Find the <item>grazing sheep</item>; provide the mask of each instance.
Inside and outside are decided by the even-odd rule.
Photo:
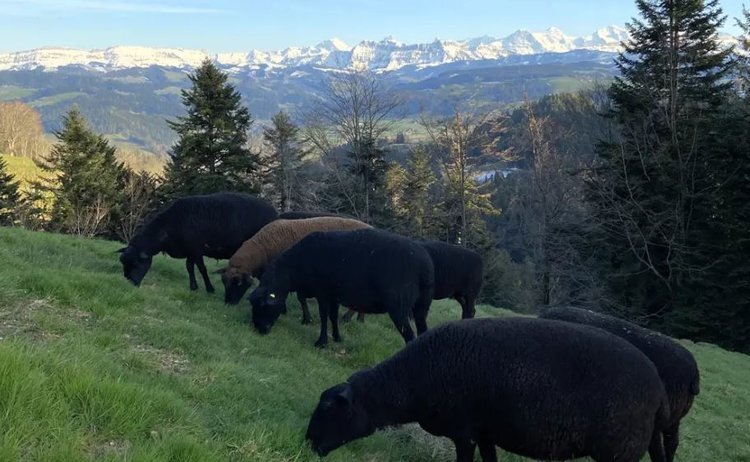
[[[458,301],[462,308],[462,319],[473,318],[475,313],[475,302],[481,288],[483,279],[483,264],[482,257],[476,252],[461,246],[449,244],[437,241],[421,241],[420,243],[429,253],[434,265],[435,286],[433,300],[440,300],[448,298],[452,298]],[[356,311],[350,310],[343,316],[342,321],[349,321]],[[359,312],[358,317],[359,322],[364,321],[364,314]]]
[[[416,422],[429,433],[450,438],[455,444],[458,462],[471,462],[477,444],[484,462],[497,462],[495,446],[517,454],[539,460],[563,460],[589,456],[599,462],[638,462],[648,449],[654,461],[663,461],[663,448],[658,434],[669,411],[664,387],[653,364],[643,353],[626,341],[599,329],[559,321],[522,318],[485,318],[449,322],[431,330],[382,363],[354,374],[347,381],[324,391],[310,420],[306,435],[316,453],[322,457],[346,443],[367,436],[384,427]]]
[[[203,256],[221,259],[229,258],[249,238],[265,225],[276,218],[276,211],[267,201],[247,194],[229,193],[218,193],[207,195],[186,197],[177,200],[149,221],[130,242],[128,246],[119,250],[124,276],[134,284],[139,285],[151,266],[153,256],[162,251],[174,258],[185,258],[191,290],[197,290],[198,286],[195,278],[194,269],[197,265],[209,294],[214,291],[203,260]]]
[[[623,338],[641,350],[655,365],[664,384],[669,401],[670,413],[667,425],[662,433],[667,462],[672,462],[679,443],[679,433],[680,421],[689,411],[695,398],[699,393],[699,371],[693,355],[685,348],[675,341],[658,333],[612,316],[572,307],[553,307],[540,314],[541,318],[552,319],[597,327],[610,332]]]
[[[327,344],[327,319],[331,320],[333,341],[340,341],[338,326],[338,304],[355,307],[365,313],[388,313],[406,342],[415,337],[408,321],[412,313],[419,335],[427,330],[426,318],[432,298],[434,279],[432,261],[422,246],[406,238],[387,232],[374,229],[361,229],[352,231],[314,232],[293,246],[269,265],[261,278],[259,286],[251,293],[252,321],[259,333],[267,333],[283,310],[287,294],[294,291],[306,297],[317,298],[321,322],[320,335],[315,345],[321,347]]]
[[[284,219],[278,219],[266,225],[251,238],[245,242],[241,246],[230,259],[228,267],[220,271],[225,289],[225,302],[229,304],[237,304],[251,284],[251,277],[260,277],[267,264],[310,233],[318,231],[339,231],[370,228],[367,224],[356,220],[336,217],[316,217],[312,218],[288,220]],[[309,311],[305,298],[297,294],[303,311],[303,324],[311,322]]]

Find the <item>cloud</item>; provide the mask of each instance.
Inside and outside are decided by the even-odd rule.
[[[87,10],[91,11],[137,13],[170,14],[212,14],[225,12],[224,10],[200,5],[185,5],[186,2],[171,4],[167,2],[136,1],[88,0],[0,0],[0,7],[7,8],[6,12],[32,15],[36,13],[54,11],[74,11]]]

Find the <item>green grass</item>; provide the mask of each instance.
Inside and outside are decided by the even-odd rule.
[[[34,94],[37,90],[33,88],[26,88],[10,85],[0,85],[0,102],[18,100]]]
[[[39,98],[34,100],[29,103],[32,107],[36,108],[60,103],[68,101],[72,101],[81,96],[86,96],[86,93],[80,92],[68,92],[66,93],[61,93],[45,97]]]
[[[0,227],[0,461],[313,461],[318,459],[304,443],[304,432],[321,390],[346,379],[350,373],[389,356],[404,345],[386,316],[369,316],[365,324],[353,322],[343,327],[344,342],[321,350],[312,347],[319,327],[299,325],[300,310],[294,303],[268,336],[260,337],[247,324],[248,306],[224,307],[219,294],[190,293],[183,263],[159,255],[140,289],[129,285],[122,276],[116,254],[119,244]],[[713,346],[688,344],[699,360],[703,375],[702,392],[686,421],[678,461],[750,461],[750,357],[727,352]],[[452,445],[445,439],[432,437],[414,425],[378,433],[333,452],[326,461],[453,461]],[[429,320],[430,325],[459,317],[459,306],[451,301],[434,303]],[[480,315],[510,315],[502,310],[480,306]],[[524,459],[504,455],[502,461],[519,461]]]
[[[22,189],[26,187],[30,182],[38,179],[42,172],[41,171],[31,158],[6,155],[0,154],[0,157],[5,160],[8,172],[12,174],[19,182]]]

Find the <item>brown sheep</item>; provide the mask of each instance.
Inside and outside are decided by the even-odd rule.
[[[305,219],[276,219],[265,226],[239,248],[230,259],[228,267],[220,271],[225,289],[225,303],[232,304],[237,304],[250,286],[252,281],[251,277],[260,277],[265,267],[274,259],[309,234],[319,231],[343,231],[367,228],[372,226],[357,220],[337,217],[317,217]],[[303,310],[303,324],[311,321],[305,298],[298,297]]]

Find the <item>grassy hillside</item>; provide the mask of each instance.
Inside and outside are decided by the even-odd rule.
[[[304,430],[322,389],[346,379],[351,372],[385,358],[402,347],[402,341],[385,316],[370,316],[364,325],[354,322],[343,327],[344,342],[321,351],[313,347],[318,327],[299,325],[299,309],[294,304],[267,337],[258,336],[247,324],[248,306],[224,307],[219,294],[189,293],[183,262],[159,256],[141,288],[132,287],[122,278],[116,255],[117,244],[0,227],[0,371],[0,460],[77,461],[311,461],[319,459],[304,444]],[[713,346],[688,344],[699,360],[704,379],[701,394],[686,423],[678,461],[750,461],[750,357],[727,352]],[[431,437],[414,425],[374,435],[333,452],[326,461],[453,461],[452,446],[447,440]],[[429,324],[460,317],[458,305],[452,302],[434,303]],[[504,311],[481,306],[480,315],[510,315]],[[505,455],[504,461],[523,460]]]
[[[5,160],[7,167],[7,171],[12,174],[19,183],[22,189],[26,187],[30,182],[38,179],[42,171],[39,169],[31,158],[6,155],[0,153],[0,157]]]

